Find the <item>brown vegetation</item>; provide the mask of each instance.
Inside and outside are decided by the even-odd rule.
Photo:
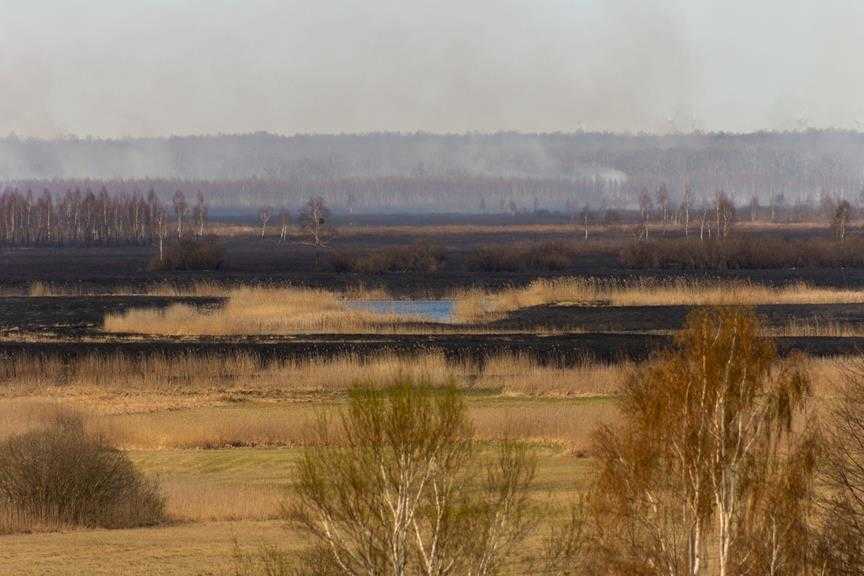
[[[109,332],[136,333],[178,336],[199,335],[221,336],[236,335],[278,335],[321,332],[334,333],[372,331],[376,328],[412,322],[412,318],[349,309],[339,298],[337,294],[323,290],[300,288],[245,287],[229,290],[227,304],[214,310],[204,311],[188,305],[175,305],[163,310],[131,310],[123,314],[109,314],[104,321],[104,331]]]
[[[155,483],[143,477],[136,469],[126,455],[105,443],[103,439],[87,435],[83,421],[79,416],[57,412],[47,428],[31,430],[9,437],[0,444],[0,531],[30,529],[34,525],[52,526],[77,525],[113,528],[150,525],[163,521],[165,503]]]
[[[622,412],[621,425],[601,428],[595,436],[595,449],[600,469],[589,507],[596,545],[590,559],[599,574],[704,574],[807,574],[813,560],[809,552],[814,531],[815,494],[813,480],[818,439],[809,429],[793,432],[793,422],[807,419],[806,401],[810,394],[809,380],[796,364],[778,365],[772,343],[762,338],[754,315],[735,309],[695,311],[677,339],[677,349],[646,365],[628,381],[618,402]]]
[[[323,424],[320,443],[330,448],[306,450],[298,467],[296,492],[289,512],[295,524],[312,538],[313,545],[299,560],[307,574],[336,575],[375,574],[398,576],[413,574],[443,575],[453,573],[489,576],[500,573],[505,563],[519,556],[519,548],[536,528],[542,513],[529,492],[535,477],[536,459],[523,443],[501,442],[492,458],[482,458],[479,445],[475,444],[463,397],[452,387],[432,387],[423,381],[401,379],[382,389],[357,388],[352,394],[349,406],[339,417],[334,437],[332,428]]]
[[[508,289],[497,292],[467,291],[456,295],[456,317],[463,322],[479,322],[498,318],[507,312],[533,306],[552,304],[563,305],[651,306],[658,305],[681,305],[696,306],[719,305],[852,303],[864,303],[864,291],[814,287],[801,283],[783,287],[772,287],[746,282],[716,282],[694,281],[681,278],[667,281],[613,281],[591,278],[537,279],[525,287]]]
[[[439,247],[424,243],[418,243],[411,246],[402,246],[382,249],[366,252],[355,252],[343,251],[333,254],[328,261],[331,269],[337,272],[352,272],[368,274],[377,274],[387,272],[410,272],[429,273],[436,272],[444,262],[444,251]]]
[[[165,408],[259,399],[304,398],[311,394],[330,395],[342,393],[361,380],[388,381],[399,375],[424,375],[436,384],[454,383],[467,390],[513,396],[564,398],[606,396],[612,394],[632,366],[628,363],[606,364],[587,361],[571,368],[555,364],[542,364],[527,356],[502,355],[490,357],[481,365],[466,361],[448,361],[443,354],[432,351],[424,354],[401,356],[389,353],[368,357],[349,355],[334,358],[284,359],[262,362],[258,357],[246,354],[218,355],[141,356],[92,354],[69,359],[28,355],[7,355],[0,358],[0,395],[7,398],[49,395],[54,398],[103,400],[102,412],[138,412]]]
[[[802,268],[830,268],[864,266],[864,238],[846,238],[846,227],[843,227],[843,242],[819,238],[797,239],[786,239],[774,237],[737,237],[702,241],[698,238],[663,239],[628,243],[621,251],[619,261],[628,268],[645,269],[724,270],[741,269]]]
[[[202,238],[198,239],[186,238],[167,244],[161,252],[153,257],[150,262],[150,269],[156,271],[218,270],[223,266],[225,257],[224,247],[212,238]]]

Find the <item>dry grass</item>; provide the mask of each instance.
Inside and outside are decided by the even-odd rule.
[[[88,290],[81,286],[60,284],[38,281],[33,282],[23,288],[16,289],[0,288],[0,296],[59,297],[96,296],[152,296],[175,297],[229,297],[234,289],[230,285],[210,280],[198,280],[193,282],[178,283],[165,281],[138,287],[117,285],[106,291]],[[362,285],[349,287],[345,290],[334,294],[341,299],[392,299],[391,295],[381,288],[368,288]],[[249,285],[251,289],[276,290],[292,290],[292,285],[268,284]]]
[[[282,335],[302,333],[341,333],[373,330],[377,327],[410,323],[418,320],[403,316],[377,314],[348,308],[335,293],[317,289],[289,288],[246,287],[230,290],[225,306],[209,312],[184,305],[175,305],[163,310],[139,309],[120,314],[109,314],[104,321],[105,332],[136,333],[177,336],[203,335],[216,336],[249,335]]]
[[[482,367],[448,362],[439,353],[415,357],[383,356],[374,360],[348,357],[330,361],[281,362],[261,366],[248,359],[189,358],[173,364],[165,360],[156,365],[158,374],[175,380],[165,387],[157,378],[145,378],[138,359],[110,359],[100,364],[90,358],[82,361],[87,366],[114,366],[118,374],[141,375],[140,381],[126,383],[106,380],[88,384],[81,370],[79,384],[57,387],[40,380],[15,388],[0,405],[0,437],[33,427],[49,418],[58,406],[74,407],[87,415],[88,429],[127,449],[210,449],[226,447],[295,447],[314,442],[309,432],[320,410],[340,405],[344,397],[341,393],[364,377],[383,383],[404,372],[427,375],[435,384],[454,383],[469,391],[471,413],[481,438],[494,439],[509,435],[584,451],[588,433],[599,420],[611,416],[613,403],[607,400],[633,367],[626,364],[608,365],[587,363],[570,368],[539,365],[523,357],[494,357]],[[831,397],[852,358],[807,360],[818,397]],[[242,367],[233,373],[221,373],[233,364]]]
[[[389,382],[401,375],[429,378],[435,385],[454,384],[468,391],[473,399],[499,403],[478,413],[482,436],[492,438],[503,436],[511,424],[524,436],[546,442],[577,443],[580,434],[561,419],[572,417],[574,425],[586,422],[583,412],[594,410],[583,400],[610,396],[631,367],[627,364],[608,365],[586,362],[577,366],[542,365],[523,356],[498,356],[481,365],[465,362],[450,362],[439,352],[414,356],[383,355],[369,358],[350,356],[332,359],[280,360],[264,363],[249,355],[217,356],[141,357],[92,355],[69,361],[19,356],[5,357],[0,364],[0,389],[5,398],[0,404],[0,438],[43,424],[61,408],[74,408],[86,414],[88,429],[127,449],[212,448],[239,446],[296,446],[310,443],[309,431],[319,409],[342,400],[344,392],[359,382]],[[574,399],[555,408],[555,402],[532,406],[533,397],[554,400]]]
[[[435,384],[453,383],[468,390],[490,392],[508,396],[580,397],[611,395],[630,367],[628,363],[606,364],[586,361],[576,366],[541,364],[526,356],[502,355],[490,358],[482,365],[459,361],[448,361],[443,353],[433,351],[417,355],[399,355],[388,353],[372,356],[347,355],[333,358],[281,359],[264,362],[251,354],[211,355],[184,354],[169,356],[159,354],[144,356],[89,354],[68,361],[55,357],[8,355],[0,357],[0,396],[8,399],[49,398],[85,405],[102,414],[147,412],[215,405],[230,405],[240,401],[270,401],[339,395],[360,381],[389,382],[401,375],[428,377]],[[6,426],[16,430],[32,411],[44,408],[19,406],[6,422],[0,419],[0,435]]]
[[[246,404],[239,407],[216,407],[142,414],[123,414],[93,417],[89,422],[90,430],[127,449],[144,450],[183,449],[211,449],[249,447],[263,448],[308,446],[316,443],[317,439],[312,433],[321,410],[327,407],[319,403]],[[586,450],[589,432],[601,421],[608,419],[614,412],[614,405],[606,399],[586,400],[514,400],[510,401],[474,399],[469,402],[469,413],[481,439],[494,440],[510,437],[546,445],[558,445],[574,450]]]
[[[172,525],[158,528],[126,530],[75,530],[49,534],[37,533],[3,537],[0,547],[0,573],[12,576],[208,576],[232,574],[234,542],[240,537],[254,551],[256,546],[270,545],[293,549],[299,548],[305,541],[286,531],[283,521],[231,521]]]
[[[572,305],[642,306],[679,305],[698,306],[707,305],[810,304],[843,303],[864,303],[864,291],[813,287],[801,282],[783,287],[770,287],[747,282],[707,282],[679,279],[664,282],[644,280],[626,281],[622,282],[590,278],[563,278],[548,280],[539,278],[523,288],[514,288],[498,292],[468,291],[456,295],[456,318],[463,322],[478,322],[492,320],[518,309],[547,304]]]

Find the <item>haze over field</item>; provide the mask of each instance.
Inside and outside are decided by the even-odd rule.
[[[856,57],[864,48],[864,5],[856,0],[733,0],[721,3],[710,0],[489,0],[455,1],[336,0],[331,2],[258,0],[156,0],[145,2],[106,0],[0,0],[0,133],[51,138],[67,135],[113,137],[256,132],[295,133],[347,133],[377,131],[646,131],[651,132],[789,130],[809,127],[859,129],[864,121],[864,79]]]

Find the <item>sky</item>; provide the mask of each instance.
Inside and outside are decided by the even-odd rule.
[[[90,136],[108,138],[267,131],[281,134],[391,131],[451,133],[508,131],[537,132],[603,131],[638,132],[794,130],[808,128],[864,129],[864,0],[41,0],[0,0],[0,134],[37,137]]]

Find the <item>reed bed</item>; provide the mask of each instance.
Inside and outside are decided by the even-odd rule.
[[[374,356],[347,355],[331,358],[285,359],[265,361],[254,355],[243,353],[224,355],[163,355],[88,354],[72,359],[42,356],[6,354],[0,357],[0,396],[8,399],[46,397],[89,404],[102,413],[133,413],[231,403],[247,400],[268,401],[338,395],[360,382],[389,382],[401,375],[428,378],[437,385],[453,383],[466,389],[512,396],[580,397],[611,395],[630,367],[628,363],[611,364],[595,363],[587,359],[573,367],[555,363],[541,364],[528,356],[502,355],[491,357],[481,364],[465,361],[450,361],[441,352],[431,351],[416,355],[381,354]],[[23,415],[29,408],[17,412]]]
[[[230,290],[225,305],[214,310],[202,310],[188,305],[173,305],[163,310],[134,309],[124,313],[106,315],[103,328],[106,332],[137,333],[171,336],[196,336],[285,335],[301,333],[346,333],[370,330],[379,327],[413,323],[419,319],[409,317],[375,313],[349,309],[336,293],[318,289],[298,288],[245,287]]]
[[[640,306],[682,305],[692,306],[719,305],[864,303],[864,291],[816,287],[803,283],[774,287],[739,281],[696,281],[681,278],[667,281],[644,280],[619,281],[591,278],[562,278],[558,279],[539,279],[522,288],[513,288],[495,292],[472,290],[456,294],[456,318],[462,322],[482,322],[500,318],[512,311],[533,306],[554,304],[563,306],[570,305]]]

